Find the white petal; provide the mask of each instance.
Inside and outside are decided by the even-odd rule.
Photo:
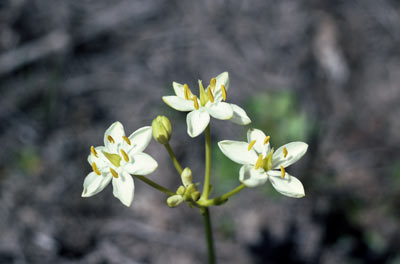
[[[246,164],[250,164],[254,165],[257,161],[258,157],[254,150],[252,148],[249,152],[248,148],[249,144],[247,142],[233,141],[229,140],[226,140],[218,142],[218,145],[220,149],[228,158],[237,163],[245,165]]]
[[[240,182],[244,183],[247,187],[257,187],[264,184],[268,179],[268,175],[265,171],[261,169],[255,170],[253,165],[245,165],[241,167],[239,174],[239,178]]]
[[[218,102],[208,105],[210,106],[206,108],[209,114],[216,119],[225,120],[232,118],[233,113],[232,108],[230,105],[230,104],[223,102]]]
[[[123,139],[122,137],[125,136],[124,128],[122,124],[118,121],[114,123],[113,123],[106,131],[104,135],[104,145],[107,150],[112,153],[117,153],[119,145],[122,143]],[[110,136],[111,138],[108,137]]]
[[[218,102],[222,100],[222,94],[221,87],[222,83],[225,87],[225,90],[228,91],[229,87],[229,76],[228,72],[223,72],[216,77],[216,84],[214,94],[214,100]]]
[[[108,184],[110,181],[112,177],[110,174],[104,175],[98,175],[94,172],[90,172],[86,177],[83,184],[83,188],[82,197],[89,197],[94,195],[98,193],[104,189]]]
[[[306,143],[302,142],[292,142],[282,146],[275,151],[273,155],[272,164],[273,165],[272,169],[279,169],[281,164],[284,168],[296,162],[297,161],[306,153],[308,146]],[[286,146],[288,153],[285,159],[284,157],[283,150]]]
[[[181,111],[191,111],[195,109],[194,106],[194,102],[190,100],[187,100],[183,98],[176,96],[163,96],[162,99],[165,103],[176,110]]]
[[[134,155],[133,155],[131,163],[126,163],[128,164],[123,165],[123,169],[127,171],[129,173],[135,175],[146,175],[151,173],[156,170],[157,166],[158,168],[158,163],[149,155],[145,153],[138,153]]]
[[[181,98],[185,98],[184,93],[184,85],[181,84],[176,82],[173,82],[173,88],[176,95]]]
[[[147,147],[150,142],[152,138],[152,127],[150,126],[146,126],[138,129],[129,136],[129,138],[131,145],[128,145],[124,140],[124,147],[126,151],[127,149],[127,153],[131,155],[137,152],[141,152]]]
[[[300,198],[305,196],[304,188],[302,184],[297,178],[286,173],[284,178],[281,177],[281,173],[280,171],[276,171],[270,170],[269,172],[268,170],[269,180],[274,188],[280,193],[286,196],[292,197],[295,198]]]
[[[113,178],[112,182],[113,188],[113,195],[121,201],[125,206],[129,207],[131,204],[133,200],[134,194],[134,183],[132,177],[132,176],[127,173],[120,173],[118,178]]]
[[[233,115],[231,121],[239,125],[247,125],[251,123],[251,119],[247,116],[246,112],[240,107],[234,104],[231,104],[232,109],[233,111]]]
[[[188,114],[186,119],[187,125],[187,132],[191,137],[195,137],[201,134],[205,129],[209,123],[210,119],[210,115],[207,112],[203,111],[196,110],[189,113]]]
[[[263,131],[254,128],[250,128],[247,133],[247,138],[249,143],[255,140],[256,142],[253,147],[257,153],[262,153],[264,157],[267,153],[268,153],[270,149],[270,145],[268,141],[268,143],[264,145],[264,141],[266,137],[266,136]]]

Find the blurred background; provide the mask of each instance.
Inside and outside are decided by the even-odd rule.
[[[122,121],[128,133],[148,124],[159,114],[168,115],[174,128],[171,144],[183,166],[191,166],[196,181],[202,181],[204,161],[203,136],[193,139],[186,134],[185,114],[170,109],[161,100],[161,96],[173,94],[172,81],[187,83],[196,92],[197,78],[206,82],[223,71],[230,72],[229,102],[243,106],[254,122],[250,126],[265,130],[275,148],[289,141],[306,141],[310,146],[306,156],[287,170],[304,182],[306,198],[292,199],[278,194],[269,183],[260,188],[244,190],[223,206],[211,209],[218,261],[224,263],[400,263],[400,132],[400,2],[395,0],[308,1],[274,0],[241,1],[93,0],[72,1],[50,0],[0,0],[0,263],[205,263],[207,259],[201,214],[185,205],[173,209],[167,208],[165,195],[136,180],[135,201],[129,209],[113,197],[111,187],[93,197],[81,198],[83,179],[92,170],[86,160],[91,145],[102,145],[104,131],[116,120]],[[213,145],[213,197],[238,185],[238,166],[221,154],[215,143],[224,139],[245,140],[247,128],[213,119],[211,126]],[[181,182],[162,146],[153,141],[146,150],[159,162],[159,169],[148,177],[174,190]]]

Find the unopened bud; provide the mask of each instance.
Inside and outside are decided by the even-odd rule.
[[[193,201],[196,201],[200,198],[200,194],[201,195],[199,191],[195,191],[191,193],[191,197]]]
[[[183,202],[183,198],[182,196],[177,194],[178,195],[173,195],[168,198],[167,201],[167,205],[172,208],[175,207],[176,207]]]
[[[171,124],[169,120],[166,116],[158,116],[152,121],[153,136],[156,141],[162,144],[167,144],[169,141],[171,137],[172,132],[172,128]]]
[[[186,188],[185,187],[181,185],[181,187],[180,185],[176,192],[178,195],[184,195],[184,194],[186,190]]]
[[[184,192],[183,198],[185,201],[189,201],[191,198],[191,196],[192,192],[196,191],[196,188],[194,184],[190,184],[186,189],[185,194]]]
[[[193,180],[192,173],[191,169],[187,167],[186,167],[181,174],[181,179],[184,186],[187,187],[194,182],[191,181]]]

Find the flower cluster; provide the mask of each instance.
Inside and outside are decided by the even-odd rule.
[[[113,123],[106,131],[104,135],[104,146],[92,147],[88,159],[93,171],[88,174],[84,180],[82,196],[87,198],[101,192],[111,181],[113,186],[113,193],[125,206],[130,206],[134,197],[134,184],[133,177],[140,177],[152,173],[158,166],[156,161],[150,156],[143,152],[150,142],[152,134],[156,141],[164,145],[175,162],[169,143],[172,132],[172,127],[168,119],[164,116],[160,116],[153,120],[152,126],[146,126],[137,130],[127,137],[122,124],[118,122]],[[302,183],[296,178],[288,174],[285,169],[297,161],[306,153],[308,146],[305,142],[293,142],[283,145],[275,151],[270,145],[270,137],[265,135],[261,130],[250,128],[247,133],[247,142],[227,140],[220,141],[218,145],[223,154],[233,161],[242,165],[239,172],[239,179],[245,187],[257,187],[269,181],[278,192],[286,196],[298,198],[305,195]],[[162,97],[163,101],[175,110],[189,112],[186,117],[187,127],[187,132],[190,137],[197,137],[206,129],[210,121],[210,116],[222,120],[229,120],[240,125],[247,125],[252,122],[244,110],[237,105],[226,102],[229,85],[229,74],[225,72],[210,80],[208,87],[204,88],[202,81],[198,80],[199,90],[198,96],[192,92],[187,84],[173,83],[174,95]],[[200,199],[201,194],[192,182],[192,173],[189,168],[181,169],[179,164],[178,170],[181,174],[183,184],[176,192],[172,192],[145,178],[140,178],[154,187],[170,195],[167,202],[170,207],[174,207],[185,201],[192,206]]]

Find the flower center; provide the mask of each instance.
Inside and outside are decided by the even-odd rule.
[[[118,154],[114,154],[103,151],[102,152],[107,159],[116,167],[120,167],[121,158]]]
[[[268,171],[272,169],[272,157],[274,152],[273,148],[264,158],[262,154],[259,154],[258,158],[254,166],[254,169],[257,170],[260,168],[261,168],[265,171]],[[253,141],[250,143],[251,144]]]

